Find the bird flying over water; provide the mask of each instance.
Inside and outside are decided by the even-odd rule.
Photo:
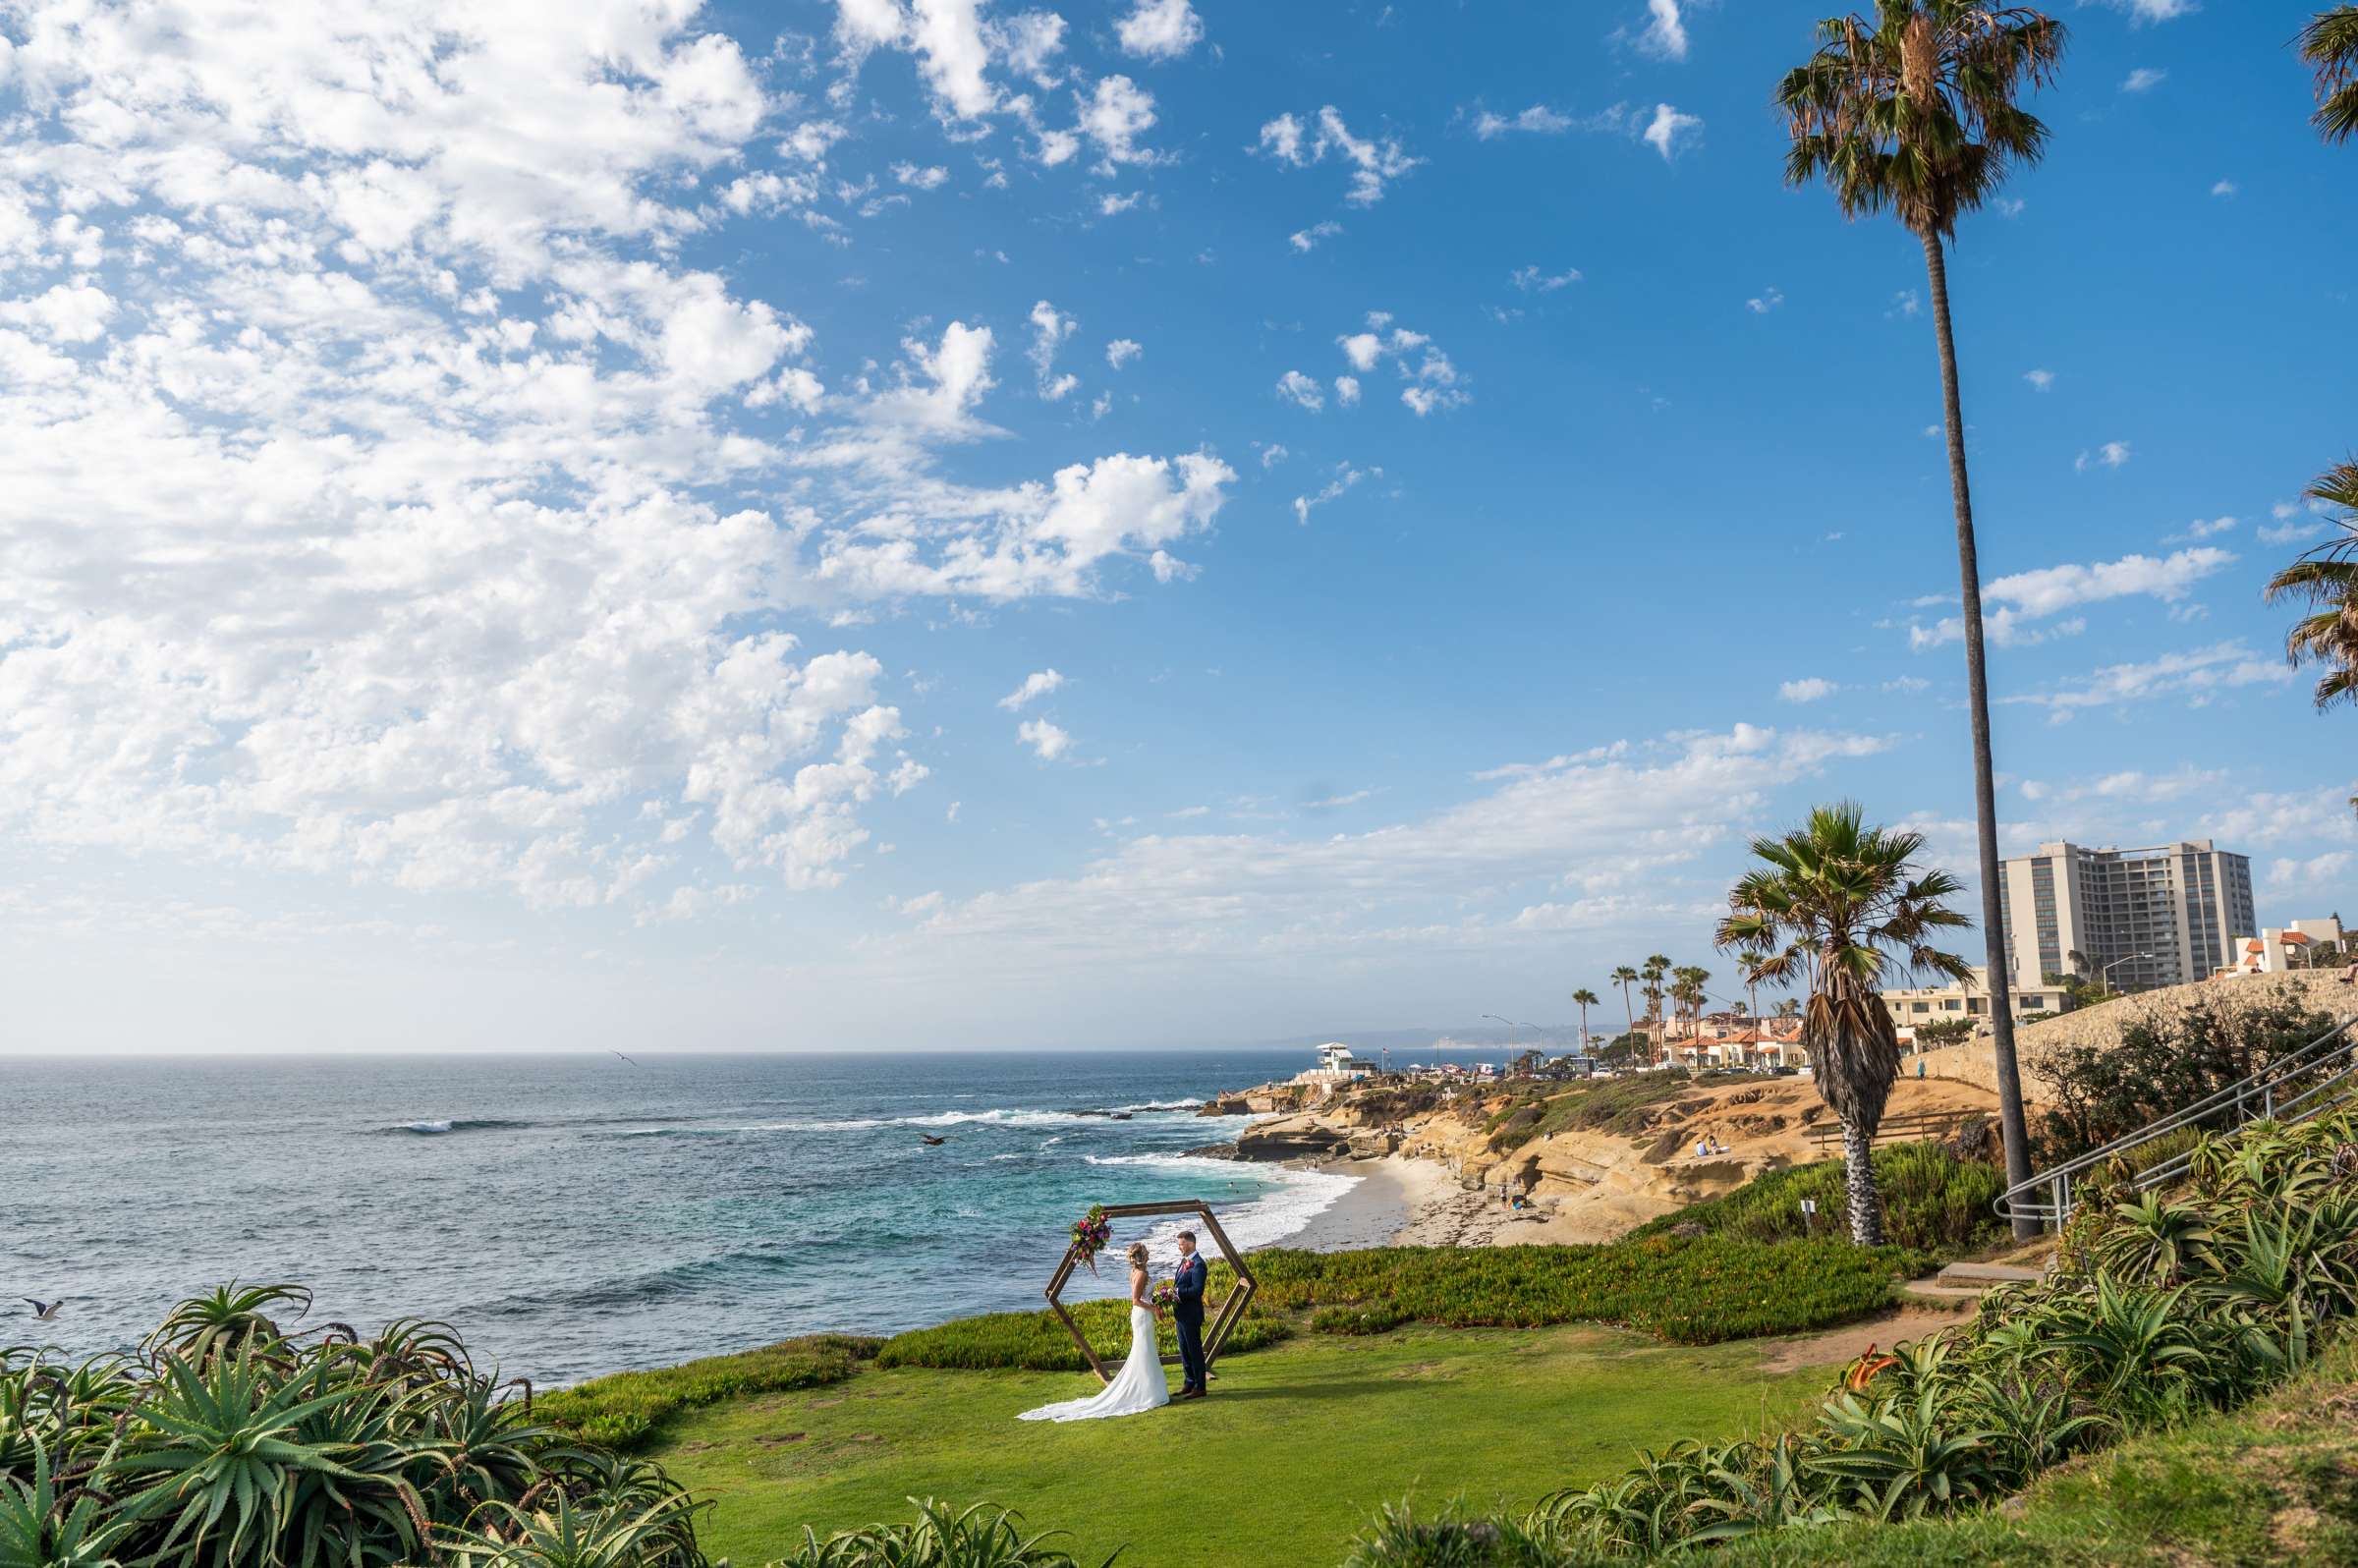
[[[921,1142],[927,1147],[937,1147],[946,1143],[947,1139],[943,1136],[921,1135]]]
[[[618,1050],[613,1050],[612,1053],[625,1062],[636,1067],[640,1065],[633,1059]]]
[[[46,1304],[31,1298],[22,1298],[32,1307],[35,1319],[41,1321],[54,1321],[67,1298],[62,1298]]]

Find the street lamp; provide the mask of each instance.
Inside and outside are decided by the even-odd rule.
[[[2127,955],[2100,968],[2100,979],[2106,990],[2110,990],[2108,977],[2110,970],[2123,963],[2141,960],[2152,960],[2157,956],[2149,952]]]

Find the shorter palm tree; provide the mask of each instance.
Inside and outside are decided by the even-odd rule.
[[[2358,5],[2344,4],[2315,15],[2302,30],[2299,39],[2300,53],[2315,72],[2319,105],[2312,122],[2328,140],[2340,141],[2358,133]]]
[[[1588,1020],[1588,1010],[1590,1006],[1598,1004],[1600,999],[1594,991],[1584,987],[1575,991],[1571,998],[1581,1010],[1581,1032],[1584,1050],[1588,1047],[1589,1036]]]
[[[1856,802],[1814,809],[1804,825],[1778,838],[1759,837],[1750,849],[1764,867],[1744,874],[1730,894],[1731,914],[1718,924],[1715,941],[1722,950],[1750,948],[1766,954],[1758,974],[1769,982],[1801,981],[1809,990],[1802,1036],[1814,1062],[1817,1090],[1843,1125],[1848,1205],[1854,1242],[1866,1247],[1881,1243],[1881,1218],[1871,1159],[1872,1145],[1898,1073],[1899,1048],[1894,1025],[1879,986],[1894,969],[1911,977],[1937,975],[1961,981],[1972,975],[1966,959],[1932,944],[1940,931],[1969,928],[1972,922],[1946,905],[1963,885],[1946,871],[1915,868],[1924,835],[1867,825]]]
[[[2286,658],[2296,666],[2314,662],[2327,667],[2313,694],[2318,707],[2325,710],[2337,702],[2358,702],[2358,460],[2337,465],[2307,488],[2307,496],[2336,509],[2340,536],[2311,549],[2272,578],[2264,592],[2269,603],[2291,599],[2314,607],[2286,635]]]

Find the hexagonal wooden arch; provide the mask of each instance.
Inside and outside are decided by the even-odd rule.
[[[1208,1324],[1204,1339],[1205,1361],[1208,1369],[1259,1287],[1243,1257],[1222,1230],[1209,1204],[1200,1200],[1102,1205],[1108,1220],[1131,1217],[1191,1215],[1198,1218],[1235,1275],[1235,1284]],[[1081,1261],[1070,1246],[1044,1291],[1050,1308],[1061,1320],[1101,1383],[1110,1383],[1111,1375],[1060,1300],[1060,1293]],[[1173,1354],[1159,1357],[1162,1365],[1177,1365],[1179,1359]]]

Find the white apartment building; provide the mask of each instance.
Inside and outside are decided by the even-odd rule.
[[[2115,988],[2136,989],[2200,980],[2234,962],[2238,940],[2256,932],[2248,857],[2218,850],[2208,839],[2138,849],[2094,849],[2065,842],[2043,844],[2034,855],[2007,859],[1999,867],[2006,937],[2014,975],[2034,983],[2044,975],[2073,973],[2076,952],[2079,973],[2092,980],[2103,975]]]
[[[1963,1018],[1986,1021],[1991,1015],[1987,966],[1975,966],[1968,981],[1933,986],[1884,987],[1881,993],[1897,1029],[1912,1036],[1915,1026]],[[2019,980],[2009,990],[2010,1013],[2017,1021],[2030,1014],[2058,1014],[2069,1009],[2068,995],[2061,987]]]

